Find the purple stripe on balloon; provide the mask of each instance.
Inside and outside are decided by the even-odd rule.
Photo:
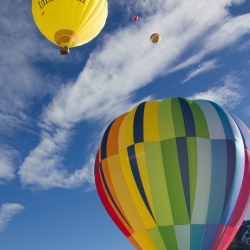
[[[208,225],[205,225],[205,229],[204,231],[202,245],[201,250],[206,250],[211,249],[215,239],[220,224],[212,224]]]
[[[221,223],[225,225],[228,225],[238,198],[243,179],[244,167],[245,163],[244,148],[243,144],[244,143],[235,141],[235,169],[232,186],[231,189],[227,205]]]

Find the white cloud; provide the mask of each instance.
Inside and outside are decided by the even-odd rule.
[[[207,61],[200,64],[199,64],[197,68],[188,73],[186,78],[181,82],[184,83],[188,81],[192,78],[203,73],[211,70],[220,66],[222,65],[218,65],[217,62],[219,60],[215,59],[213,59],[208,61]]]
[[[241,102],[244,97],[241,87],[239,83],[239,79],[238,79],[231,74],[222,79],[223,82],[224,80],[224,84],[217,87],[213,87],[208,90],[204,92],[197,93],[187,98],[192,99],[204,99],[216,102],[227,110],[233,109],[235,107]]]
[[[232,0],[232,4],[235,5],[240,5],[244,3],[246,1],[244,0]]]
[[[9,181],[15,177],[15,171],[16,169],[14,161],[18,156],[19,155],[17,151],[12,149],[5,145],[1,145],[0,148],[0,179],[1,183],[4,183],[5,181]]]
[[[92,155],[87,163],[80,169],[76,170],[73,174],[69,174],[62,166],[61,162],[62,158],[59,153],[61,153],[61,145],[64,147],[68,140],[66,137],[68,136],[68,132],[64,130],[58,130],[52,138],[49,134],[43,135],[43,139],[39,145],[30,153],[30,157],[26,158],[19,172],[20,177],[23,184],[32,184],[33,188],[38,188],[47,189],[52,187],[71,188],[79,187],[82,183],[86,182],[93,185],[94,181],[93,172],[94,163],[95,159],[93,155]]]
[[[212,25],[210,30],[207,30],[207,34],[204,35],[196,46],[198,47],[196,52],[184,61],[172,67],[168,72],[173,72],[182,69],[191,65],[199,63],[204,57],[220,50],[225,49],[237,42],[240,38],[246,34],[250,34],[250,14],[240,16],[232,17],[227,16],[221,19],[220,22],[216,23],[215,27]]]
[[[29,118],[30,108],[35,101],[44,97],[49,94],[54,94],[61,81],[59,76],[48,76],[40,66],[41,62],[45,65],[50,65],[55,62],[62,63],[63,61],[55,47],[42,36],[34,23],[31,11],[31,1],[15,1],[15,7],[11,1],[2,1],[0,11],[1,46],[0,61],[0,132],[9,134],[18,129],[22,129],[32,123]],[[77,58],[73,56],[72,58]]]
[[[239,46],[238,48],[237,46],[238,51],[245,51],[250,50],[250,40],[247,41]]]
[[[0,232],[4,231],[5,230],[7,225],[13,218],[17,213],[21,212],[24,208],[22,205],[14,203],[6,203],[2,205],[0,209]]]
[[[146,85],[154,79],[160,76],[200,62],[209,54],[225,48],[239,40],[244,35],[250,31],[250,14],[244,16],[232,17],[228,14],[227,7],[234,1],[226,0],[206,0],[151,1],[136,1],[136,6],[141,8],[142,13],[139,22],[132,22],[127,27],[122,27],[111,34],[107,34],[102,45],[91,54],[84,69],[75,82],[62,87],[49,105],[44,109],[41,117],[40,126],[42,130],[40,143],[30,153],[20,167],[19,175],[23,184],[42,188],[61,187],[76,187],[72,180],[77,179],[77,185],[89,180],[86,166],[72,174],[68,173],[66,168],[62,164],[62,155],[70,139],[71,131],[77,123],[90,119],[102,122],[103,127],[116,116],[129,110],[134,106],[133,98],[137,90]],[[230,92],[227,97],[219,101],[225,105],[234,98],[240,99],[229,91],[233,88],[229,83],[224,86],[226,91]],[[158,31],[162,37],[162,41],[157,45],[152,44],[149,39],[150,35]],[[128,11],[133,12],[130,5],[132,1],[127,1]],[[190,53],[189,48],[195,43],[195,50]],[[150,11],[150,7],[159,12],[157,14]],[[216,89],[210,89],[211,95],[216,93]],[[187,58],[184,62],[183,57]],[[95,141],[96,145],[100,142]]]

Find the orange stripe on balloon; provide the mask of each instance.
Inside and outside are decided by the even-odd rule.
[[[107,146],[107,157],[118,154],[118,140],[119,132],[121,124],[125,117],[126,117],[127,113],[125,113],[117,118],[113,123],[109,132],[107,143],[106,148]]]
[[[107,158],[103,160],[102,161],[103,171],[105,178],[107,184],[110,192],[117,206],[124,217],[127,221],[127,222],[122,218],[116,208],[112,205],[112,201],[110,199],[110,202],[114,210],[115,212],[116,210],[117,217],[118,215],[123,222],[124,220],[124,224],[127,224],[128,220],[117,197],[110,175],[108,167]]]
[[[132,235],[128,237],[128,240],[133,244],[136,249],[137,250],[143,250],[143,248],[141,248],[141,247],[138,243],[133,237]]]

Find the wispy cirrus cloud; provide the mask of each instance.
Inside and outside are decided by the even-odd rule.
[[[192,70],[192,71],[188,73],[186,78],[182,81],[180,82],[183,83],[184,83],[188,81],[194,77],[201,74],[209,71],[216,68],[221,66],[222,65],[218,64],[218,59],[213,59],[205,62],[203,62],[197,66],[198,67]]]
[[[2,205],[0,209],[0,232],[4,231],[6,228],[8,224],[13,218],[17,213],[21,212],[24,208],[22,205],[15,203],[6,203]]]
[[[220,81],[224,83],[223,84],[218,86],[209,88],[207,91],[196,93],[193,95],[186,98],[193,99],[204,99],[216,102],[227,110],[230,110],[234,108],[241,102],[244,97],[244,93],[243,92],[240,83],[239,85],[240,80],[232,74],[229,74]]]
[[[0,145],[0,184],[11,180],[16,177],[15,176],[16,166],[14,161],[19,155],[19,153],[15,150],[5,145]]]
[[[91,54],[83,70],[75,82],[62,87],[58,93],[43,111],[40,122],[41,134],[41,139],[37,147],[33,149],[20,166],[19,175],[22,184],[43,189],[58,187],[73,188],[92,179],[88,172],[93,160],[86,160],[86,166],[72,173],[68,172],[66,167],[62,165],[63,150],[67,150],[69,140],[75,125],[86,120],[102,121],[101,130],[110,121],[120,114],[125,112],[135,105],[133,97],[136,91],[149,83],[157,77],[201,62],[206,55],[223,49],[239,40],[243,35],[250,33],[250,14],[242,16],[233,17],[229,15],[227,7],[235,2],[230,0],[213,1],[197,0],[186,1],[180,0],[176,1],[154,1],[154,9],[159,10],[157,14],[147,11],[147,7],[151,5],[153,1],[136,1],[137,6],[143,6],[140,22],[119,28],[111,34],[106,35],[102,45]],[[227,82],[223,90],[229,92],[224,99],[220,96],[219,100],[218,89],[213,88],[208,91],[211,97],[217,98],[224,106],[234,98],[240,100],[238,96],[239,89]],[[149,37],[153,32],[160,32],[163,41],[156,46],[150,42]],[[195,43],[197,45],[195,50],[187,56],[190,46]],[[205,91],[202,96],[210,96]],[[79,180],[74,184],[75,177]],[[98,139],[92,143],[99,143]],[[231,93],[233,88],[235,95]],[[129,7],[130,2],[126,2]]]
[[[55,53],[55,49],[40,33],[34,23],[31,11],[31,1],[15,1],[15,8],[10,1],[4,1],[1,3],[0,14],[1,44],[0,63],[0,132],[11,136],[13,132],[23,128],[31,124],[30,114],[31,108],[37,100],[40,100],[49,95],[54,95],[62,81],[61,77],[45,72],[41,66],[47,65],[51,67],[56,63],[61,65],[66,62],[65,58],[60,57],[59,53]],[[70,61],[76,59],[78,55],[74,55],[67,59]]]
[[[224,49],[228,48],[238,41],[241,37],[247,34],[250,34],[250,25],[249,21],[250,17],[250,14],[246,14],[241,16],[231,17],[227,15],[222,18],[219,23],[213,24],[216,26],[207,30],[207,34],[204,34],[201,38],[200,36],[199,45],[194,53],[189,56],[188,58],[177,64],[172,67],[168,72],[173,72],[201,62],[203,58],[208,55]]]

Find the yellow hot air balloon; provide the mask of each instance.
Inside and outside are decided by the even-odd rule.
[[[68,0],[64,1],[60,0],[32,0],[32,11],[35,23],[42,34],[53,43],[60,46],[60,52],[62,55],[69,54],[69,48],[82,45],[90,41],[100,33],[105,24],[108,12],[108,5],[107,0]]]
[[[158,44],[160,42],[161,38],[160,34],[156,33],[155,33],[151,35],[150,39],[153,43]]]

